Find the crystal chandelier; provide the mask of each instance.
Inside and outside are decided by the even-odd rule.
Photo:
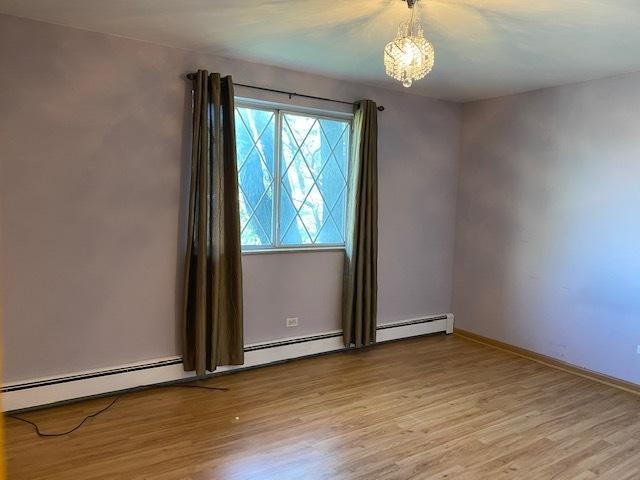
[[[386,74],[402,83],[403,87],[410,87],[413,81],[423,78],[430,72],[434,64],[435,56],[432,44],[423,37],[423,30],[418,20],[414,18],[415,4],[418,0],[406,0],[411,13],[409,20],[401,23],[398,29],[398,33],[394,40],[387,44],[384,50],[384,63]]]

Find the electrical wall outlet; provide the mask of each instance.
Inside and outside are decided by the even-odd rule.
[[[639,354],[640,356],[640,344],[638,345],[637,346],[637,354]]]
[[[286,318],[286,327],[297,327],[298,325],[298,317],[294,317],[290,318]]]

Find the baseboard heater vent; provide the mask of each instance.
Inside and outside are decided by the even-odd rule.
[[[182,363],[182,358],[173,358],[171,359],[157,361],[136,365],[127,366],[87,373],[71,375],[43,380],[38,381],[34,381],[5,386],[0,389],[0,393],[4,393],[21,390],[82,380],[97,378],[105,376],[114,375],[162,367],[172,365],[177,365]]]
[[[107,394],[112,392],[184,380],[195,377],[195,373],[182,371],[182,357],[171,357],[113,368],[38,379],[5,385],[0,388],[2,395],[2,408],[5,412],[62,402],[75,399]],[[245,346],[245,365],[219,367],[212,375],[230,371],[256,367],[319,354],[344,350],[341,330],[319,334],[249,345]],[[453,314],[447,314],[406,320],[392,323],[382,324],[377,327],[377,343],[441,332],[453,333]]]
[[[342,331],[336,331],[334,332],[330,332],[323,334],[314,335],[271,342],[245,346],[244,353],[249,352],[290,345],[320,340],[324,339],[342,337]]]
[[[442,315],[438,316],[430,317],[408,320],[394,323],[384,324],[377,326],[376,330],[379,331],[387,329],[413,325],[438,321],[446,321],[448,317],[447,315]]]

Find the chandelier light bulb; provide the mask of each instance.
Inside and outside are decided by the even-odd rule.
[[[418,20],[414,18],[415,2],[418,0],[407,0],[411,13],[409,20],[402,22],[399,26],[397,35],[394,40],[388,43],[384,50],[384,62],[386,74],[402,83],[403,87],[410,87],[414,81],[423,78],[432,70],[435,59],[435,53],[432,44],[424,38],[423,30]]]

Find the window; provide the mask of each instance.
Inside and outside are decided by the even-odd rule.
[[[348,166],[350,134],[350,117],[343,115],[320,115],[296,112],[265,106],[248,105],[238,100],[235,113],[239,191],[241,242],[244,250],[257,249],[326,246],[341,246],[345,243]]]

